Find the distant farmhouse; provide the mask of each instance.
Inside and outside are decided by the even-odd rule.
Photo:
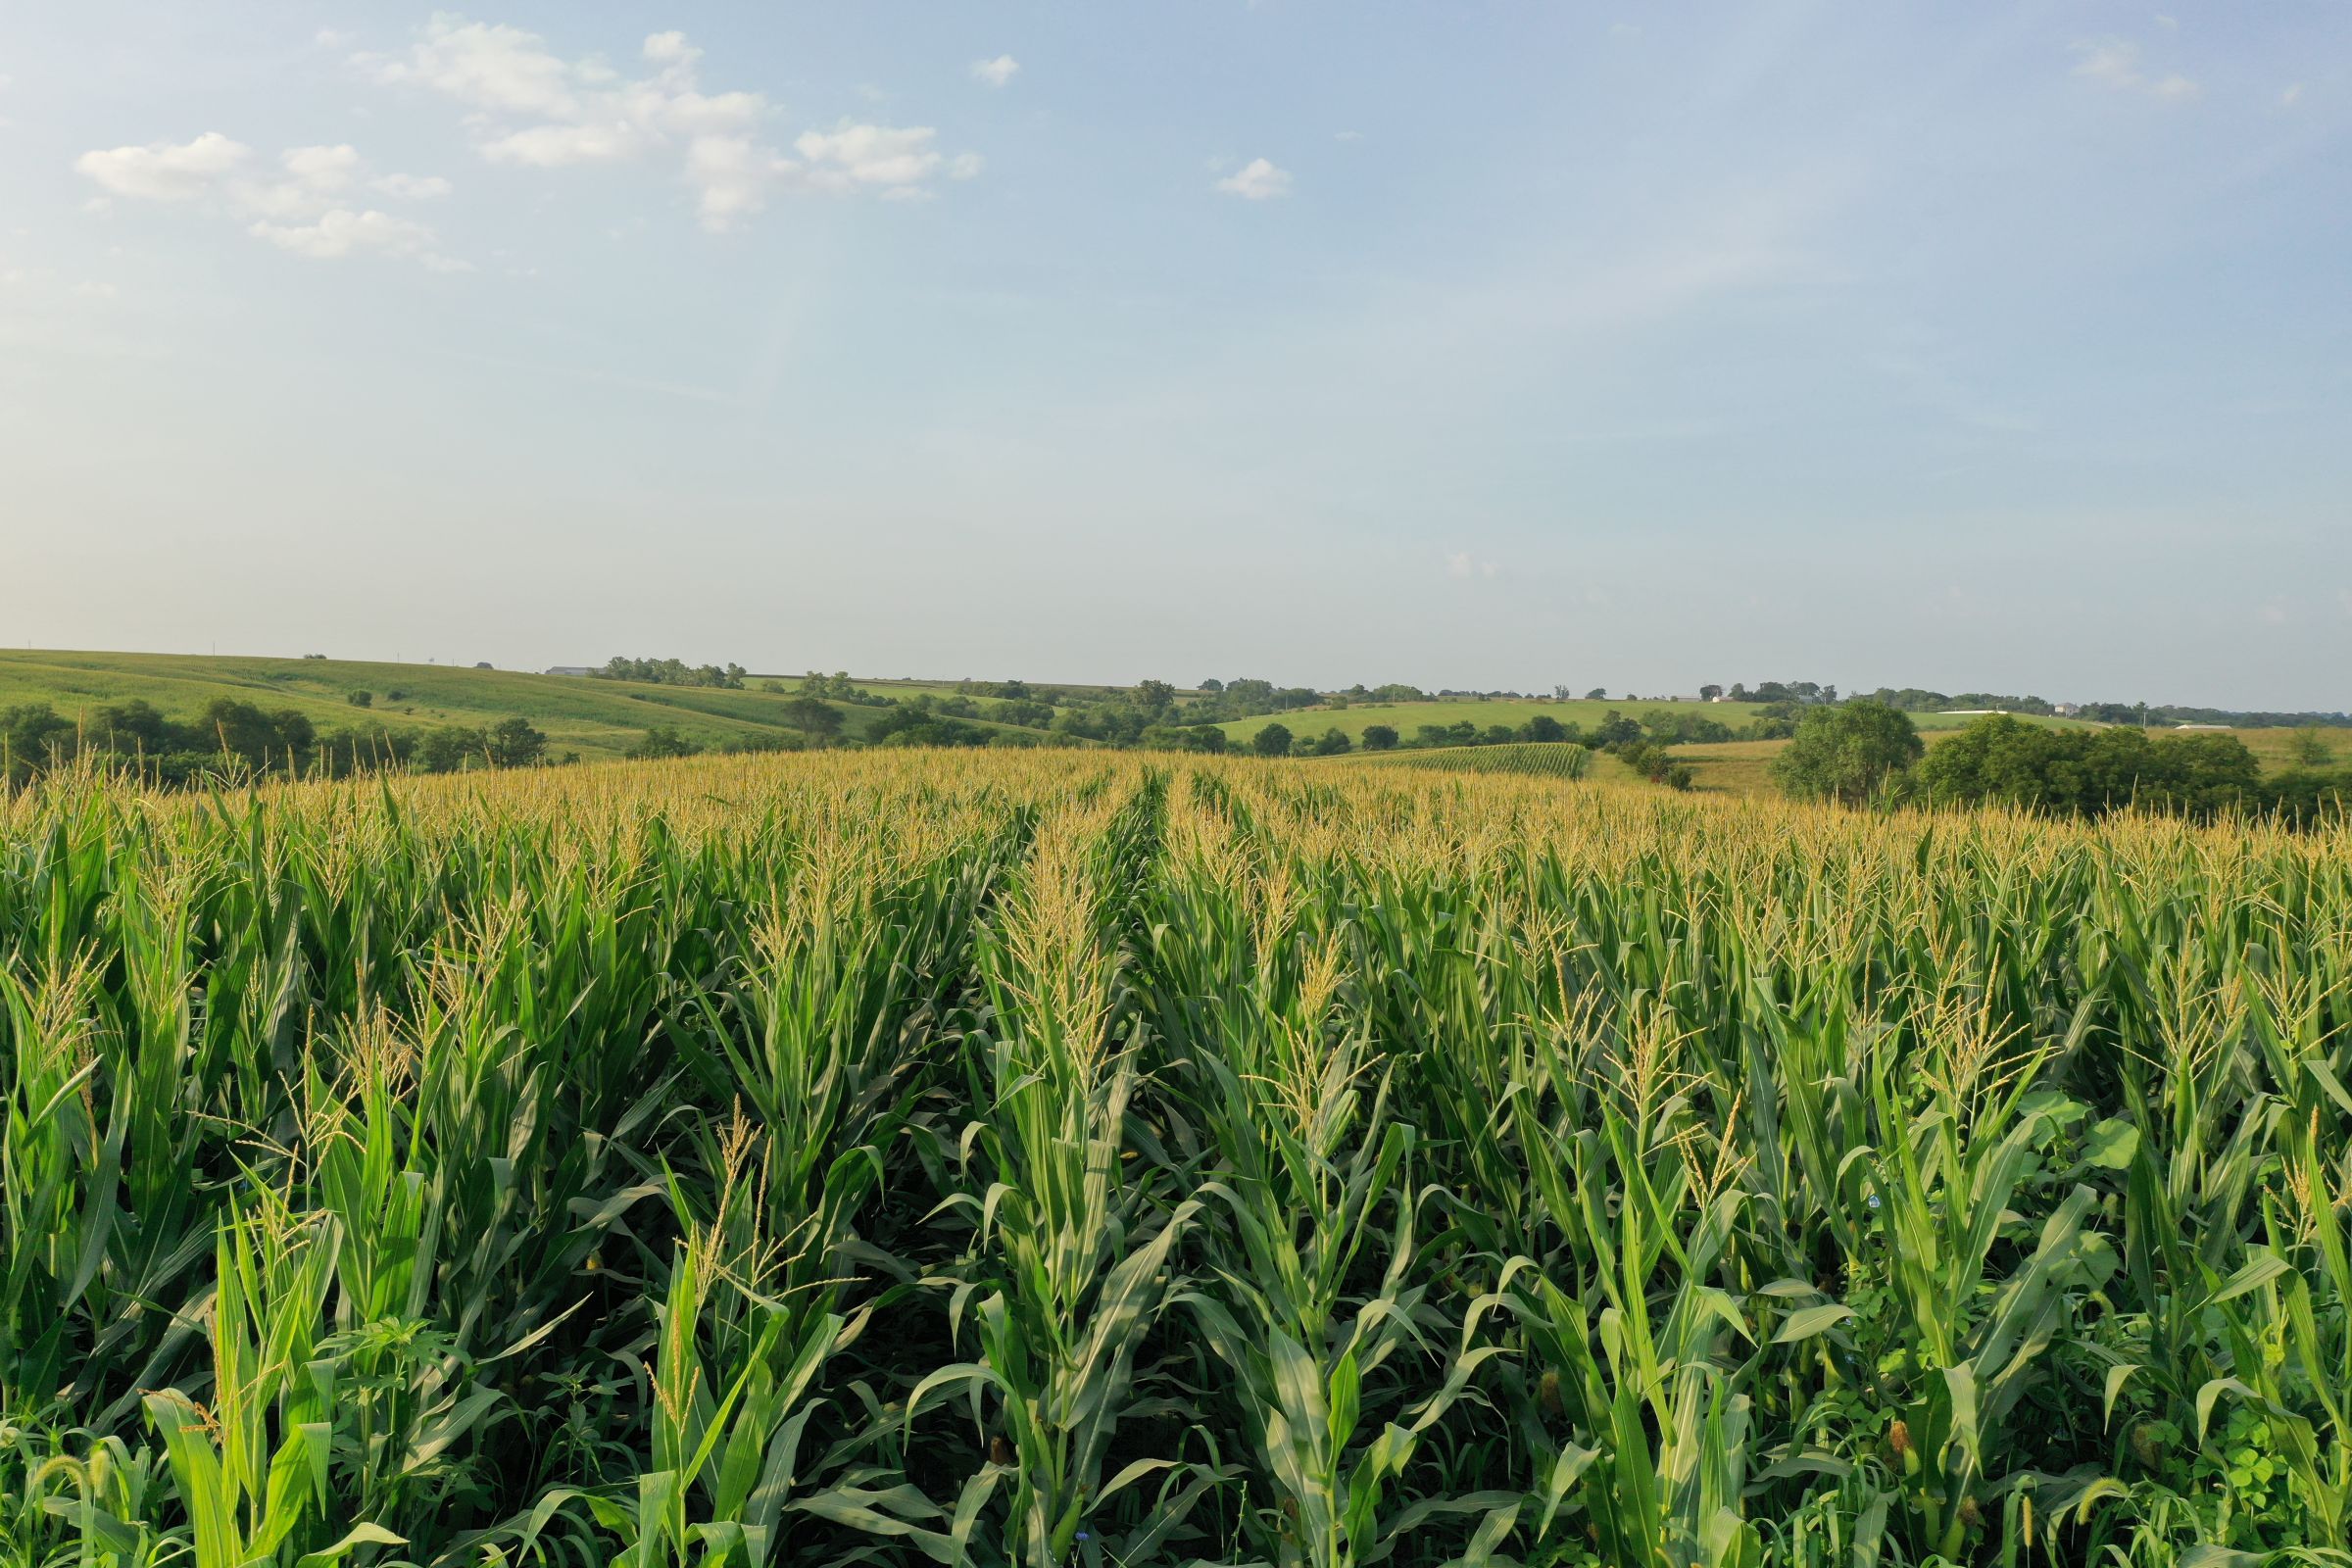
[[[551,675],[567,676],[589,676],[596,673],[596,668],[589,666],[551,666],[544,672]]]

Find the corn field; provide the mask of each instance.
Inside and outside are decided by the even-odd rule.
[[[1906,816],[1563,789],[1549,779],[1267,762],[873,752],[153,797],[86,777],[0,800],[0,1565],[11,1568],[849,1564],[1775,1565],[2351,1562],[2352,831]]]
[[[1359,765],[1419,767],[1446,771],[1481,773],[1513,773],[1572,780],[1584,779],[1590,767],[1592,753],[1583,745],[1556,743],[1515,743],[1463,748],[1448,748],[1428,753],[1413,751],[1361,754]]]

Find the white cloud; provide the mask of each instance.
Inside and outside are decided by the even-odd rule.
[[[293,253],[318,260],[332,260],[368,252],[413,259],[436,271],[470,270],[466,264],[442,256],[433,249],[437,237],[430,226],[374,210],[357,211],[339,207],[318,215],[314,221],[303,224],[279,224],[257,220],[248,231]]]
[[[2304,83],[2295,82],[2282,89],[2278,96],[2278,101],[2281,107],[2292,107],[2298,103],[2304,93]]]
[[[347,185],[361,163],[356,148],[346,144],[331,146],[315,146],[290,149],[281,155],[281,163],[290,176],[316,188],[332,189]]]
[[[640,152],[643,143],[636,129],[624,122],[599,123],[535,125],[483,142],[478,149],[489,161],[542,168],[551,168],[628,159]]]
[[[373,181],[373,189],[399,200],[432,200],[447,196],[452,190],[451,182],[440,176],[423,176],[395,172],[381,176]]]
[[[907,186],[921,182],[940,170],[945,158],[931,145],[935,132],[931,127],[896,128],[844,122],[830,131],[806,131],[795,140],[794,147],[808,163],[807,178],[816,188],[845,188],[849,186]]]
[[[589,69],[567,63],[546,50],[538,35],[511,26],[466,23],[453,15],[439,14],[428,23],[423,38],[404,60],[366,56],[359,61],[387,82],[420,84],[483,110],[566,119],[578,113],[577,91]]]
[[[307,215],[328,206],[355,180],[362,163],[355,147],[343,145],[292,148],[280,155],[283,176],[272,181],[237,181],[229,187],[232,201],[242,210],[267,217],[289,218]]]
[[[2114,91],[2140,93],[2167,102],[2186,102],[2199,97],[2202,91],[2194,81],[2177,73],[2151,78],[2141,70],[2139,45],[2129,41],[2109,40],[2097,42],[2085,41],[2074,46],[2081,57],[2073,74]]]
[[[148,200],[171,201],[188,200],[205,194],[217,181],[237,170],[250,155],[250,149],[220,132],[207,132],[182,145],[164,142],[87,152],[75,161],[74,169],[115,195]]]
[[[686,176],[698,192],[699,215],[705,229],[720,233],[763,207],[767,190],[794,167],[771,149],[761,147],[751,138],[739,136],[707,136],[694,139],[687,153]]]
[[[118,292],[114,284],[94,280],[77,283],[73,290],[74,294],[78,297],[97,299],[114,299]]]
[[[973,62],[969,69],[973,78],[992,88],[1002,88],[1007,85],[1021,69],[1019,63],[1007,53],[992,59]]]
[[[1252,160],[1234,174],[1216,181],[1215,189],[1249,200],[1259,201],[1283,197],[1290,193],[1293,182],[1292,175],[1263,157]]]
[[[1334,133],[1334,140],[1346,143],[1352,143],[1362,140],[1362,132],[1352,129],[1343,129]]]
[[[671,66],[690,68],[702,57],[702,51],[689,43],[682,31],[674,30],[649,35],[642,47],[642,56],[650,62]]]
[[[74,163],[79,172],[116,195],[160,201],[185,201],[212,195],[221,207],[249,219],[248,232],[297,254],[327,260],[368,251],[411,259],[436,270],[466,270],[466,265],[440,254],[431,227],[372,210],[353,211],[345,195],[364,175],[365,164],[357,149],[347,144],[300,146],[281,152],[276,173],[259,177],[247,173],[252,150],[217,131],[183,144],[161,143],[86,153]],[[399,174],[373,181],[377,188],[411,197],[446,193],[448,183],[435,177]],[[107,198],[96,197],[90,206],[102,212]]]
[[[1446,569],[1448,575],[1457,578],[1469,578],[1473,573],[1473,559],[1469,552],[1453,552],[1446,555]]]
[[[969,178],[982,167],[975,155],[945,156],[934,145],[934,129],[842,122],[831,130],[811,130],[795,139],[793,157],[759,135],[776,112],[759,92],[706,93],[699,82],[703,52],[676,30],[653,33],[639,50],[652,74],[631,79],[593,60],[565,61],[528,30],[439,15],[408,54],[396,58],[362,56],[357,61],[383,81],[425,87],[466,106],[478,152],[489,161],[531,168],[551,168],[674,157],[706,229],[723,231],[763,207],[771,191],[849,192],[862,189],[897,198],[919,195],[935,177]]]

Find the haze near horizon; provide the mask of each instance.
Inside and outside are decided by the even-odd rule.
[[[622,652],[858,673],[1101,681],[1261,674],[1287,683],[1659,690],[1776,677],[2270,709],[2343,709],[2352,631],[2350,13],[2340,6],[1996,5],[1934,15],[1812,4],[1356,10],[1313,2],[1119,10],[557,6],[232,4],[25,9],[0,24],[0,563],[7,646],[585,664]]]

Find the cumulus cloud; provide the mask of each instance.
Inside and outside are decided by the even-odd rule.
[[[764,94],[750,91],[705,92],[700,78],[703,52],[677,30],[650,34],[639,49],[648,74],[629,77],[593,59],[566,60],[526,29],[440,15],[406,55],[354,57],[382,81],[434,91],[466,107],[479,153],[492,162],[541,169],[673,158],[707,230],[724,231],[763,207],[772,191],[874,192],[890,198],[921,195],[933,179],[969,177],[980,169],[976,156],[942,154],[931,127],[896,127],[844,122],[833,129],[805,131],[787,153],[760,134],[777,113]]]
[[[992,59],[973,62],[969,69],[973,78],[992,88],[1002,88],[1007,85],[1020,70],[1019,63],[1007,53]]]
[[[2079,59],[2073,74],[2114,91],[2142,94],[2166,102],[2185,102],[2200,97],[2201,89],[2193,80],[2176,73],[2154,77],[2142,71],[2139,45],[2124,40],[2084,41],[2075,46]]]
[[[687,181],[697,189],[699,214],[704,227],[713,232],[724,231],[764,205],[767,191],[793,168],[789,160],[745,136],[707,136],[696,138],[688,147],[685,171]]]
[[[365,161],[349,144],[301,146],[282,151],[272,172],[253,172],[251,149],[218,132],[209,132],[183,144],[161,143],[89,152],[76,160],[75,169],[113,194],[137,199],[179,203],[208,197],[217,208],[248,220],[248,232],[299,255],[331,260],[366,251],[407,258],[437,270],[463,270],[466,266],[439,253],[433,229],[422,223],[349,205],[349,193],[365,176]],[[447,193],[448,183],[436,177],[391,174],[372,182],[380,191],[411,198]]]
[[[87,152],[75,161],[74,169],[114,195],[145,200],[185,201],[206,194],[218,181],[236,171],[250,156],[250,149],[220,132],[207,132],[182,145],[164,142]]]
[[[830,131],[807,131],[795,139],[794,147],[807,162],[808,182],[819,188],[845,189],[858,186],[904,187],[918,184],[940,171],[945,158],[932,144],[935,133],[930,127],[894,128],[844,122]]]
[[[329,204],[355,180],[362,162],[351,145],[297,147],[280,154],[280,174],[272,179],[240,181],[230,187],[233,201],[244,211],[275,218],[304,216]]]
[[[543,124],[520,129],[481,142],[479,150],[489,161],[543,168],[554,168],[625,159],[635,156],[644,146],[639,131],[627,123],[618,122],[581,124]]]
[[[1472,556],[1467,552],[1451,552],[1446,557],[1447,575],[1458,578],[1468,578],[1473,574],[1474,564]]]
[[[477,108],[493,112],[560,119],[573,118],[579,111],[578,89],[611,78],[604,68],[570,64],[548,52],[537,35],[513,26],[468,23],[451,15],[435,15],[421,39],[406,57],[359,56],[383,81],[423,85]]]
[[[1233,174],[1216,181],[1216,190],[1253,201],[1261,201],[1287,196],[1293,185],[1292,175],[1263,157],[1252,160]]]
[[[466,265],[436,253],[434,231],[427,225],[373,210],[356,211],[336,207],[320,214],[309,222],[288,225],[257,220],[248,231],[295,254],[320,260],[336,260],[366,251],[412,259],[438,272],[470,270]]]

